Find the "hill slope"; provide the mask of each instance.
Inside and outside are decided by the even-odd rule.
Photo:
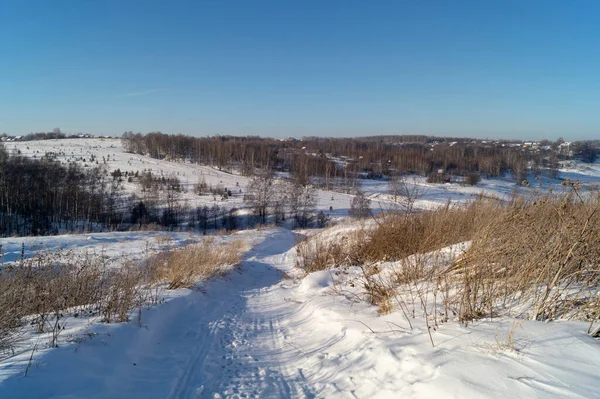
[[[285,279],[282,273],[294,274],[294,235],[282,228],[262,232],[262,241],[248,255],[238,270],[205,286],[203,290],[178,290],[167,303],[147,311],[140,327],[130,324],[112,325],[94,324],[79,332],[80,339],[56,349],[36,353],[27,377],[22,376],[31,352],[26,352],[0,364],[0,398],[249,398],[332,397],[380,398],[403,397],[415,398],[542,397],[579,398],[597,396],[597,371],[600,366],[600,344],[584,333],[586,326],[580,323],[552,323],[524,322],[515,334],[514,350],[499,345],[514,327],[514,322],[506,318],[475,323],[467,328],[449,322],[433,334],[437,346],[432,347],[423,323],[414,322],[416,329],[410,330],[398,312],[380,317],[371,306],[334,294],[335,280],[329,271],[313,273],[300,282]]]

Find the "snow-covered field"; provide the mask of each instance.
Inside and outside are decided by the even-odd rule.
[[[8,142],[4,145],[9,152],[16,151],[25,156],[39,158],[47,153],[53,153],[57,160],[65,163],[75,162],[83,166],[105,166],[111,172],[118,169],[123,173],[127,172],[131,173],[149,171],[158,176],[175,176],[179,178],[185,190],[179,200],[192,206],[216,204],[226,209],[236,208],[241,209],[245,208],[243,197],[250,179],[234,173],[230,173],[207,166],[181,162],[172,162],[124,152],[120,139],[96,138],[70,139],[19,142]],[[459,184],[435,184],[427,183],[425,177],[410,176],[406,179],[407,187],[418,196],[414,206],[419,209],[429,209],[444,204],[448,201],[455,202],[467,201],[480,194],[508,200],[515,191],[526,192],[524,188],[518,188],[510,176],[482,180],[477,186],[463,186]],[[578,180],[585,185],[600,185],[600,164],[586,164],[576,161],[563,162],[559,179],[541,178],[541,188],[533,176],[528,177],[533,187],[546,190],[550,187],[560,186],[563,179]],[[322,210],[327,213],[335,220],[347,216],[353,196],[332,191],[317,190],[317,200],[316,210]],[[362,179],[359,184],[361,188],[371,200],[371,206],[374,211],[384,210],[394,206],[394,198],[390,195],[387,181]],[[214,187],[219,185],[232,191],[233,196],[226,200],[209,195],[199,196],[193,193],[193,188],[202,180]],[[139,186],[135,183],[129,183],[126,178],[123,183],[124,190],[129,193],[139,193]]]
[[[96,323],[73,325],[64,334],[59,348],[35,351],[28,376],[22,376],[31,355],[31,347],[0,363],[0,398],[269,398],[316,397],[339,398],[439,398],[522,397],[597,398],[600,361],[600,343],[584,333],[588,325],[572,322],[538,323],[501,318],[491,321],[483,320],[466,327],[452,322],[443,324],[433,334],[435,348],[431,344],[424,323],[416,318],[412,331],[398,311],[381,317],[371,305],[336,293],[336,277],[328,271],[314,273],[303,279],[291,280],[283,276],[295,274],[294,233],[283,229],[269,229],[255,233],[256,244],[239,268],[224,278],[211,281],[201,290],[176,290],[167,293],[167,302],[144,312],[140,328],[136,323],[107,325]],[[511,337],[511,346],[504,345]]]
[[[51,236],[29,237],[14,237],[1,239],[2,245],[2,262],[11,262],[20,260],[22,256],[29,258],[38,253],[74,252],[95,254],[104,256],[111,263],[118,264],[125,257],[136,259],[153,252],[160,251],[168,247],[172,248],[179,247],[198,242],[203,239],[202,235],[178,232],[163,232],[147,231],[145,232],[121,232],[78,234]]]
[[[296,267],[295,241],[299,232],[276,228],[245,231],[215,238],[222,241],[242,239],[252,247],[240,266],[223,278],[210,279],[201,289],[163,291],[165,303],[143,311],[141,323],[105,324],[96,319],[70,318],[59,340],[59,348],[47,349],[47,336],[34,333],[32,326],[24,326],[15,354],[0,361],[0,398],[398,398],[505,398],[585,398],[600,397],[600,342],[586,334],[589,324],[577,322],[542,323],[502,317],[491,320],[483,319],[466,327],[456,322],[443,323],[431,336],[436,346],[432,346],[425,321],[417,316],[411,329],[400,311],[381,316],[374,307],[359,299],[348,283],[348,275],[327,270],[306,275]],[[92,155],[111,170],[144,171],[179,177],[188,191],[183,197],[192,204],[215,204],[212,196],[199,197],[190,191],[201,177],[210,185],[221,184],[235,193],[226,203],[217,198],[219,206],[241,208],[248,178],[199,165],[167,162],[123,152],[119,139],[75,139],[6,143],[7,149],[38,157],[49,151],[59,154],[58,160],[88,163]],[[0,239],[4,263],[42,251],[90,252],[105,255],[115,268],[125,259],[140,258],[152,252],[202,241],[202,234],[178,232],[118,232],[40,237],[15,237]],[[424,178],[407,179],[410,186],[418,188],[417,208],[433,208],[449,201],[460,202],[481,194],[507,199],[517,187],[509,177],[482,181],[477,187],[426,183]],[[334,192],[318,191],[318,207],[340,220],[346,217],[352,196]],[[564,164],[560,176],[589,185],[600,183],[600,165]],[[363,180],[362,185],[374,209],[386,209],[393,201],[385,181]],[[341,224],[329,231],[332,238],[356,228],[357,224]],[[542,179],[543,189],[561,184],[561,180]],[[455,256],[468,242],[447,250],[447,257]],[[137,185],[124,181],[126,191],[135,192]],[[30,362],[27,376],[22,375]]]
[[[127,172],[131,173],[149,171],[154,175],[167,177],[174,176],[179,179],[185,191],[180,197],[178,201],[187,202],[190,206],[215,205],[226,209],[237,208],[242,210],[245,206],[243,198],[250,179],[240,175],[223,171],[207,166],[181,162],[172,162],[124,152],[120,139],[113,139],[96,138],[92,139],[73,139],[47,140],[4,143],[8,152],[19,151],[23,156],[40,158],[47,153],[54,153],[57,160],[64,163],[75,162],[84,167],[105,166],[109,173],[118,169],[123,173]],[[317,210],[327,211],[333,218],[347,215],[352,196],[340,193],[317,190],[318,199]],[[194,188],[200,181],[204,181],[207,185],[215,187],[219,185],[230,190],[233,196],[226,200],[210,195],[199,196],[193,192]],[[124,178],[123,187],[126,193],[139,193],[139,185],[135,183],[130,183]]]

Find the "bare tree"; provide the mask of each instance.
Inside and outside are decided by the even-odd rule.
[[[286,218],[286,209],[289,207],[290,203],[289,183],[281,181],[275,183],[275,193],[273,203],[273,211],[275,218],[275,223],[278,224],[285,222]]]
[[[551,153],[548,160],[548,165],[549,173],[550,177],[554,178],[558,178],[559,176],[559,171],[560,165],[558,161],[558,159],[555,152],[551,152]]]
[[[294,216],[297,225],[301,227],[308,227],[311,223],[313,219],[314,207],[315,209],[317,201],[315,189],[308,185],[302,185],[297,182],[297,183],[290,186],[288,193],[290,209]]]
[[[324,213],[322,209],[318,214],[317,217],[317,225],[319,228],[323,228],[327,226],[331,219],[330,216]]]
[[[349,215],[356,218],[365,218],[371,215],[370,204],[371,200],[365,196],[364,192],[357,190],[355,195],[351,202],[350,210],[349,211]]]
[[[407,212],[409,213],[413,211],[415,201],[422,195],[422,188],[418,183],[414,176],[410,183],[404,175],[393,175],[388,182],[388,189],[396,206],[399,211]]]
[[[205,205],[200,207],[200,206],[196,208],[196,218],[198,222],[198,227],[202,230],[204,234],[206,234],[208,227],[209,221],[210,211],[209,207]]]
[[[517,182],[515,183],[520,184],[526,179],[527,165],[527,160],[518,153],[510,153],[508,160],[508,164],[511,170],[512,178]]]
[[[256,216],[258,217],[259,223],[266,223],[269,209],[272,205],[275,197],[275,187],[273,183],[273,178],[271,174],[267,172],[264,172],[254,177],[247,187],[245,198],[254,211]]]

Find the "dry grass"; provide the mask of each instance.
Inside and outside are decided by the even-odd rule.
[[[316,238],[307,238],[303,237],[296,242],[296,250],[298,255],[297,260],[297,266],[309,273],[330,268],[344,265],[347,259],[343,246],[343,242],[333,242]]]
[[[577,184],[567,181],[560,193],[541,193],[532,191],[531,195],[518,197],[507,203],[482,197],[464,206],[447,206],[428,212],[381,215],[374,228],[365,228],[334,240],[313,239],[302,242],[297,246],[300,266],[308,272],[335,267],[360,266],[363,271],[363,284],[367,301],[377,305],[382,313],[390,312],[390,304],[394,304],[408,315],[414,316],[418,309],[437,326],[439,313],[443,322],[453,316],[465,323],[477,318],[507,314],[536,320],[573,319],[590,321],[590,333],[600,333],[600,329],[592,332],[593,323],[600,318],[600,192],[584,192]],[[438,250],[449,245],[468,241],[472,242],[467,252],[449,265],[432,258],[439,256]],[[394,262],[392,277],[384,280],[377,274],[380,262]]]
[[[478,228],[471,247],[464,258],[446,271],[455,280],[460,281],[463,306],[468,307],[466,314],[492,314],[499,306],[503,309],[510,309],[519,316],[524,316],[534,320],[552,320],[558,318],[573,318],[585,320],[598,319],[598,304],[597,293],[600,286],[600,192],[583,193],[574,185],[567,193],[559,195],[548,194],[516,199],[503,210]]]
[[[204,240],[201,244],[187,246],[183,248],[161,254],[153,263],[153,270],[152,274],[155,282],[169,282],[168,289],[185,288],[189,288],[201,281],[225,273],[228,266],[237,265],[241,260],[242,256],[245,251],[245,244],[240,240],[225,244],[216,244],[211,240]]]
[[[377,228],[365,231],[364,238],[358,241],[360,245],[355,250],[352,256],[354,260],[364,263],[383,261],[399,261],[411,255],[426,253],[449,245],[471,240],[476,231],[477,226],[481,225],[491,215],[498,213],[502,205],[496,200],[492,200],[481,197],[467,205],[444,206],[439,209],[423,212],[383,214],[377,221]]]
[[[321,235],[299,241],[296,247],[299,257],[299,266],[309,272],[347,265],[369,265],[384,261],[401,261],[410,255],[426,253],[449,245],[471,240],[476,230],[476,226],[480,225],[491,215],[498,213],[503,208],[499,201],[481,197],[467,205],[450,206],[449,204],[439,209],[425,212],[401,213],[389,213],[378,216],[374,227],[364,227],[337,235],[334,239],[326,239]]]
[[[5,266],[0,273],[0,349],[9,347],[14,341],[14,329],[21,326],[25,318],[33,325],[38,333],[51,333],[49,346],[56,346],[58,337],[65,327],[65,320],[69,317],[92,316],[101,316],[104,322],[126,321],[133,306],[138,303],[143,283],[140,268],[127,267],[117,270],[110,270],[105,267],[102,257],[88,254],[77,255],[70,253],[57,253],[53,254],[38,254],[32,258],[22,260],[18,263]]]
[[[141,326],[142,307],[160,304],[160,287],[167,283],[169,289],[192,286],[201,280],[227,272],[226,266],[238,264],[245,249],[241,240],[225,244],[217,244],[210,240],[205,240],[200,244],[147,256],[143,262],[125,261],[121,268],[107,268],[103,257],[98,255],[65,253],[39,254],[31,258],[3,266],[0,270],[0,354],[9,354],[16,341],[18,331],[26,322],[34,326],[37,333],[49,333],[49,346],[56,346],[60,335],[70,317],[97,317],[105,323],[130,321],[133,312],[138,311],[138,322]]]

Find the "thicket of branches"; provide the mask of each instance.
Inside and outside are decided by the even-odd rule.
[[[39,159],[31,159],[15,154],[9,155],[4,148],[0,145],[0,230],[3,235],[12,234],[26,235],[33,234],[48,234],[60,229],[68,231],[91,227],[96,224],[108,227],[117,225],[122,221],[123,215],[117,208],[120,188],[119,182],[99,167],[84,169],[74,163],[65,166],[46,158]]]

